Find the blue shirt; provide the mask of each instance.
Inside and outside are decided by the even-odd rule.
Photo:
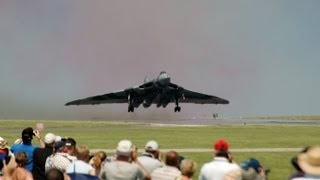
[[[15,155],[19,152],[24,152],[26,153],[28,158],[28,162],[25,168],[30,172],[32,171],[33,163],[33,153],[35,148],[37,148],[37,146],[34,146],[30,143],[27,144],[25,143],[21,144],[16,144],[12,145],[11,150],[11,152]]]

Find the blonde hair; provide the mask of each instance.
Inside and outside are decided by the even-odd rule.
[[[184,175],[188,177],[192,177],[194,174],[196,170],[196,164],[193,160],[185,159],[181,162],[180,167],[180,168],[182,175]]]
[[[84,145],[81,145],[77,147],[77,159],[84,160],[86,160],[86,158],[89,158],[89,152],[90,154],[89,149],[88,147]]]

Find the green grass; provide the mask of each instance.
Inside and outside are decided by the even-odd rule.
[[[51,132],[63,136],[76,138],[77,144],[83,144],[87,145],[92,149],[104,148],[105,149],[114,149],[120,139],[129,139],[141,149],[143,149],[145,143],[149,140],[153,139],[159,142],[161,148],[169,149],[172,148],[212,148],[216,139],[223,138],[228,141],[232,149],[239,148],[302,148],[308,146],[319,144],[319,136],[320,134],[318,125],[221,125],[201,127],[157,127],[144,123],[113,122],[101,121],[62,121],[44,120],[40,121],[28,120],[0,120],[0,126],[1,136],[8,140],[9,144],[13,144],[14,140],[20,137],[22,129],[29,126],[34,128],[36,123],[42,122],[45,126],[42,136],[47,132]],[[238,152],[232,154],[236,162],[240,162],[250,157],[255,157],[260,160],[263,164],[271,169],[270,179],[286,179],[293,169],[290,163],[290,159],[299,152],[258,152],[254,153]],[[195,160],[198,165],[197,177],[201,166],[212,159],[213,153],[180,153],[185,157]]]

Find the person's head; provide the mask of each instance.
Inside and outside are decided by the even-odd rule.
[[[171,166],[178,168],[180,167],[180,163],[179,154],[175,151],[170,151],[166,153],[165,162],[166,165]]]
[[[94,156],[90,159],[89,164],[93,167],[99,169],[101,168],[102,162],[99,156],[96,155]]]
[[[100,158],[103,163],[107,157],[107,154],[103,151],[99,151],[95,153],[95,157],[96,156]]]
[[[72,138],[66,138],[65,143],[66,148],[67,146],[67,153],[70,155],[74,156],[76,153],[76,141]]]
[[[229,160],[230,160],[230,153],[225,151],[218,151],[220,152],[216,152],[215,155],[217,157],[223,157]]]
[[[77,147],[77,153],[76,155],[78,160],[82,160],[86,162],[89,161],[90,153],[89,148],[87,146],[81,145]]]
[[[56,140],[56,135],[52,133],[47,133],[44,138],[45,144],[45,145],[49,147],[53,147]]]
[[[154,157],[157,158],[158,158],[159,154],[159,146],[157,142],[153,140],[151,140],[147,142],[145,146],[145,152],[153,154]]]
[[[62,152],[66,153],[67,151],[67,149],[65,145],[66,142],[64,141],[57,141],[59,142],[55,142],[54,147],[54,152]]]
[[[127,159],[129,160],[132,155],[133,145],[131,141],[127,140],[123,140],[119,141],[119,142],[117,146],[116,152],[117,156],[117,159],[122,158]]]
[[[64,180],[64,176],[63,172],[58,169],[54,168],[50,169],[46,174],[46,179],[49,180]]]
[[[190,178],[193,176],[196,170],[196,164],[193,160],[185,159],[181,161],[180,168],[181,174]]]
[[[29,127],[24,129],[23,129],[21,138],[22,138],[23,143],[31,143],[32,139],[33,139],[34,133],[33,128]]]
[[[316,146],[306,149],[308,150],[304,153],[299,154],[297,159],[297,163],[304,173],[314,176],[320,176],[320,146]]]
[[[25,167],[25,166],[28,162],[28,158],[26,153],[23,151],[22,152],[18,152],[15,156],[15,160],[17,164],[18,167]]]
[[[257,159],[253,158],[250,158],[240,163],[241,168],[245,170],[249,170],[249,168],[250,168],[254,169],[256,173],[259,173],[260,172],[260,168],[262,168],[261,164],[260,163]]]

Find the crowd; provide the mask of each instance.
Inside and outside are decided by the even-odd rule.
[[[80,180],[84,179],[93,180],[97,179],[108,180],[132,180],[136,179],[171,180],[188,180],[193,178],[203,180],[267,180],[269,170],[260,164],[258,160],[254,158],[250,158],[238,164],[234,160],[230,151],[228,142],[222,139],[218,139],[214,144],[214,159],[200,167],[199,177],[193,177],[196,170],[196,164],[193,160],[185,158],[175,151],[170,151],[162,156],[159,145],[156,141],[151,140],[146,143],[143,153],[139,156],[137,152],[137,147],[129,140],[124,139],[118,142],[115,156],[109,156],[103,151],[99,151],[91,155],[89,148],[84,145],[77,145],[75,138],[63,138],[52,133],[48,133],[42,138],[39,131],[33,129],[29,127],[22,130],[21,139],[16,140],[14,144],[10,147],[5,139],[0,136],[0,180],[71,180],[75,179]],[[306,148],[292,159],[292,164],[296,171],[289,175],[288,179],[295,180],[316,179],[320,179],[320,147],[316,146]],[[40,147],[35,146],[31,143],[34,137],[39,141]]]

